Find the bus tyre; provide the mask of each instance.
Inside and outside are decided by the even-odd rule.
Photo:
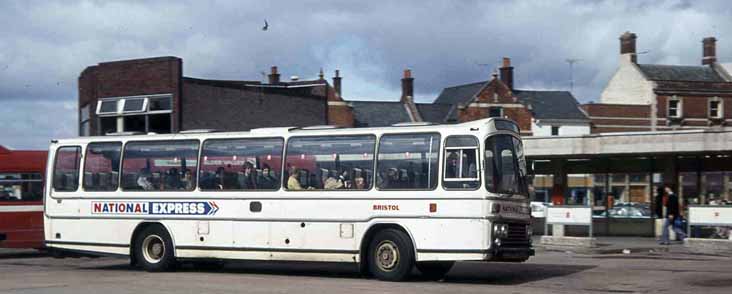
[[[441,280],[450,270],[453,267],[454,263],[453,261],[445,261],[441,262],[418,262],[416,265],[417,269],[422,273],[422,276],[430,280]]]
[[[172,270],[175,265],[175,260],[172,241],[168,232],[160,226],[154,225],[146,228],[136,236],[134,252],[137,261],[146,271],[153,272],[158,272]]]
[[[407,235],[401,231],[393,229],[386,229],[377,233],[371,241],[369,247],[368,262],[369,270],[373,276],[380,280],[389,281],[401,281],[408,278],[415,264],[414,250],[411,241]]]

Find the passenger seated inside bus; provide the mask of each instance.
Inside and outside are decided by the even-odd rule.
[[[257,189],[257,181],[256,183],[257,177],[254,168],[253,164],[249,162],[245,162],[243,166],[243,172],[238,175],[238,188],[241,189],[250,190]]]
[[[186,169],[183,173],[183,177],[181,181],[181,187],[185,190],[193,190],[195,187],[195,182],[192,177],[192,172],[190,169]]]
[[[335,171],[329,171],[326,179],[323,184],[323,189],[328,190],[333,190],[343,188],[343,181],[341,181],[339,177],[336,177]]]
[[[278,185],[278,181],[277,177],[273,176],[273,172],[268,164],[263,164],[262,167],[262,173],[257,179],[257,184],[260,188],[261,189],[275,189]]]
[[[149,191],[154,190],[154,187],[151,180],[152,176],[152,175],[148,169],[144,168],[142,169],[141,169],[137,176],[137,178],[136,182],[140,189],[145,191]]]
[[[362,190],[366,189],[365,180],[363,177],[359,176],[354,179],[354,189],[358,190]]]
[[[291,170],[290,175],[287,182],[287,186],[288,190],[303,190],[303,188],[300,182],[300,178],[301,170],[295,167],[292,167]]]

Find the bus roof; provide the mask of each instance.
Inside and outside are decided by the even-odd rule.
[[[128,133],[103,136],[80,137],[57,140],[53,140],[52,143],[81,143],[91,141],[148,140],[182,139],[186,138],[209,137],[215,138],[222,137],[235,137],[240,136],[245,137],[254,136],[265,137],[301,135],[321,135],[328,134],[332,135],[347,134],[386,133],[401,133],[437,131],[441,130],[468,129],[468,130],[482,127],[498,121],[507,122],[512,125],[512,129],[503,128],[494,128],[488,131],[510,131],[519,134],[517,125],[514,121],[504,118],[488,118],[456,124],[400,124],[384,127],[345,128],[333,126],[289,127],[280,127],[258,128],[247,131],[223,132],[215,132],[211,131],[203,132],[163,134],[148,134]]]

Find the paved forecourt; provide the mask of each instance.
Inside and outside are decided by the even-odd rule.
[[[432,282],[415,275],[411,281],[398,283],[378,281],[359,277],[357,269],[352,264],[239,262],[228,264],[221,270],[197,271],[186,265],[177,272],[163,273],[150,273],[130,268],[126,260],[110,258],[77,258],[57,259],[24,253],[0,255],[0,293],[160,293],[415,293],[566,293],[622,293],[645,292],[676,293],[732,293],[732,262],[729,258],[704,256],[675,253],[616,255],[577,255],[560,252],[543,252],[526,263],[492,263],[466,262],[458,263],[442,282]]]

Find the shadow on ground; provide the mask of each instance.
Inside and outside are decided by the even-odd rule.
[[[596,266],[553,264],[510,263],[493,263],[463,262],[456,264],[453,268],[441,282],[449,283],[483,284],[506,285],[514,285],[552,278],[568,275],[594,268]],[[270,262],[248,261],[226,262],[222,267],[210,263],[202,264],[184,263],[178,267],[177,272],[195,272],[233,274],[248,274],[335,278],[363,278],[355,264],[337,263],[293,262]],[[118,264],[102,267],[84,267],[88,270],[97,270],[101,269],[112,270],[139,270],[124,264]],[[413,273],[412,281],[425,282],[430,281],[422,277],[416,269]]]
[[[22,250],[18,251],[12,251],[0,252],[0,260],[5,259],[29,258],[48,257],[47,253],[34,250]]]

